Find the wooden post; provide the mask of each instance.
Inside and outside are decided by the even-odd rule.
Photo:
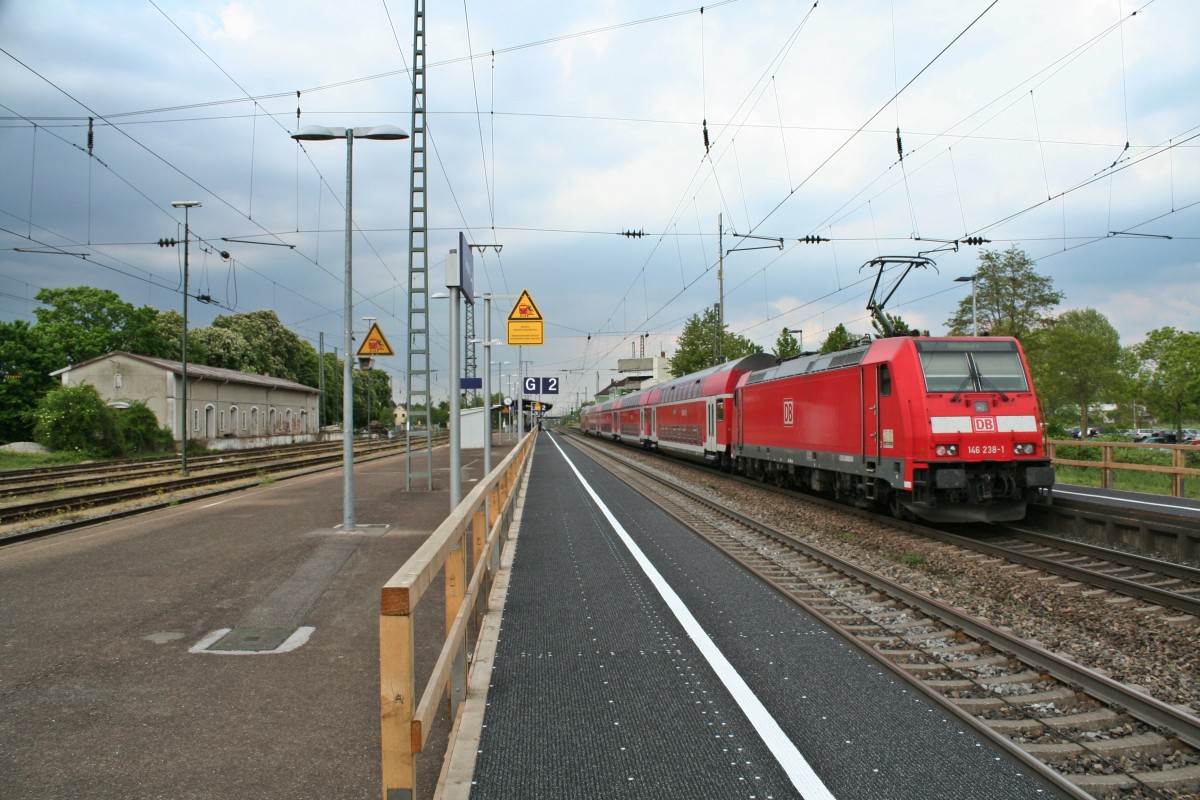
[[[380,641],[381,721],[383,800],[413,800],[416,782],[411,723],[415,706],[415,682],[413,661],[415,645],[412,617],[405,613],[397,615],[380,615]]]
[[[445,584],[445,626],[448,634],[451,630],[464,600],[468,583],[466,576],[466,535],[464,530],[452,551],[447,557],[444,568]],[[466,666],[466,645],[465,640],[461,652],[456,655],[452,677],[447,686],[447,696],[451,705],[450,714],[452,719],[457,711],[457,705],[465,696]]]

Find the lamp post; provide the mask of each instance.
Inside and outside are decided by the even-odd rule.
[[[350,128],[329,128],[322,126],[304,126],[291,135],[296,141],[325,141],[344,138],[346,142],[346,200],[344,300],[343,432],[344,492],[343,507],[343,533],[355,531],[353,484],[353,346],[352,238],[353,226],[352,205],[353,139],[358,138],[385,140],[399,140],[408,138],[408,134],[394,126],[384,125],[372,127]]]
[[[972,335],[978,337],[976,298],[976,275],[969,276],[962,276],[955,278],[955,282],[971,282],[972,317]]]
[[[189,246],[190,237],[189,216],[189,208],[194,207],[200,207],[201,203],[197,200],[172,201],[171,205],[176,208],[183,208],[185,212],[185,226],[183,280],[183,312],[181,350],[182,381],[181,444],[181,475],[188,475],[187,458],[188,413],[187,402],[187,348],[188,304]]]
[[[463,343],[460,336],[461,329],[460,316],[460,287],[448,287],[450,293],[438,292],[430,295],[430,299],[450,299],[449,315],[450,333],[448,339],[450,355],[450,418],[449,422],[450,472],[450,507],[452,511],[456,508],[461,498],[461,369],[460,360]],[[448,258],[457,258],[457,251],[451,250]]]
[[[372,367],[371,358],[366,358],[363,363],[367,365],[363,368],[366,373],[367,397],[367,427],[368,447],[370,447],[371,435],[372,428],[371,423],[372,401],[372,379],[369,371]],[[368,323],[368,331],[377,318],[373,316],[363,316],[363,321]]]
[[[491,346],[501,344],[498,339],[487,338],[483,340],[475,339],[469,340],[470,344],[484,344],[485,358],[485,369],[483,381],[483,391],[485,396],[486,430],[484,440],[484,467],[485,475],[490,474],[491,470],[491,447],[493,430],[491,414],[492,410],[491,393],[491,363],[490,356]],[[490,316],[485,322],[485,335],[490,334]],[[491,297],[485,294],[485,305],[490,303]]]
[[[498,370],[497,389],[502,392],[502,397],[510,395],[508,388],[504,382],[503,369],[503,365],[511,365],[511,361],[496,362]],[[500,413],[500,429],[506,436],[508,432],[507,425],[503,418],[503,409]]]

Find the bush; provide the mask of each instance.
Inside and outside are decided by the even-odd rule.
[[[158,421],[153,412],[143,403],[135,402],[126,409],[116,412],[116,427],[121,453],[125,455],[155,453],[172,450],[174,445],[171,430],[158,426]]]
[[[92,385],[83,384],[76,386],[64,386],[53,389],[44,396],[34,412],[34,440],[53,450],[79,453],[99,457],[107,457],[119,455],[119,447],[113,410],[106,405]]]
[[[156,417],[143,403],[134,403],[126,410],[117,410],[106,405],[92,385],[83,384],[76,386],[55,388],[45,395],[34,413],[34,440],[57,452],[71,452],[96,457],[117,457],[137,453],[161,452],[173,449],[173,436],[169,430],[158,426]]]

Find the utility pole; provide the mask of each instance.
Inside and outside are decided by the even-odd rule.
[[[723,258],[724,254],[723,241],[723,213],[718,213],[719,250],[718,277],[719,299],[717,309],[717,329],[715,343],[714,363],[720,363],[724,360],[722,356],[723,344],[724,311],[723,296]]]

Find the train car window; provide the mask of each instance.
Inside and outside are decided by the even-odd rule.
[[[725,398],[721,398],[716,401],[716,418],[718,422],[724,421],[725,415]]]
[[[921,354],[921,361],[925,377],[927,392],[953,392],[973,389],[973,379],[966,353],[958,352],[926,352]]]
[[[1029,390],[1025,374],[1019,355],[1015,352],[983,352],[971,354],[979,375],[981,386],[984,390],[1024,392]]]
[[[991,391],[1028,391],[1028,384],[1016,345],[1010,341],[988,342],[918,342],[918,348],[928,392]]]
[[[891,396],[892,385],[889,366],[886,364],[880,364],[878,374],[878,383],[880,396]]]

